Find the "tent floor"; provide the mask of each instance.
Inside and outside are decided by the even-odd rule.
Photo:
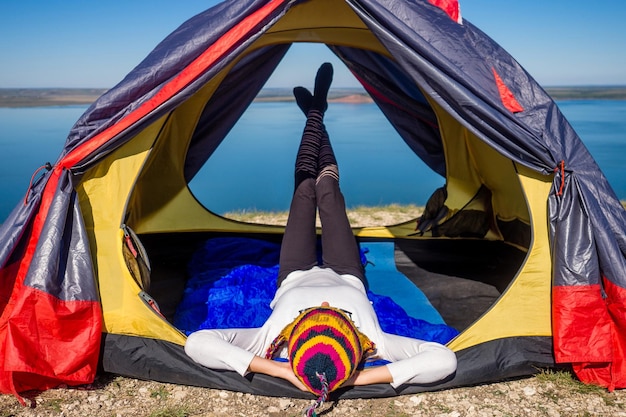
[[[526,253],[503,243],[470,239],[410,239],[412,240],[396,240],[395,257],[397,269],[408,277],[428,298],[433,306],[437,309],[447,324],[461,331],[468,327],[492,305],[516,274],[524,260]],[[152,267],[150,294],[157,302],[164,316],[172,321],[177,306],[182,298],[187,278],[187,265],[196,249],[207,239],[216,235],[205,233],[142,235],[141,239],[147,251]],[[253,237],[279,241],[281,237],[276,235],[260,236],[256,235]]]
[[[397,269],[410,279],[426,296],[432,304],[439,312],[446,323],[460,331],[467,328],[492,306],[516,275],[524,261],[527,253],[501,242],[470,239],[421,239],[417,240],[396,240],[395,258]]]

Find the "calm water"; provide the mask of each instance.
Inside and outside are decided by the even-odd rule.
[[[293,162],[305,118],[293,103],[253,103],[225,141],[190,185],[196,197],[211,209],[219,213],[240,209],[287,210],[293,183]],[[413,155],[374,105],[333,104],[327,114],[326,122],[340,166],[342,187],[348,206],[406,203],[424,204],[432,191],[443,184],[443,179],[432,172]],[[48,161],[54,163],[60,152],[69,129],[87,107],[81,106],[0,109],[0,221],[4,220],[24,195],[33,172]],[[623,166],[626,153],[626,101],[595,101],[563,101],[558,104],[598,162],[619,197],[626,200],[626,178]]]

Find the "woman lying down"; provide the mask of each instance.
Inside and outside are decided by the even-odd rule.
[[[298,105],[306,115],[307,119],[295,162],[295,188],[280,253],[278,287],[270,306],[273,312],[261,328],[245,329],[216,329],[200,330],[189,335],[185,347],[186,354],[201,365],[214,369],[235,371],[243,376],[250,372],[261,373],[287,380],[301,390],[314,393],[319,398],[307,411],[307,415],[315,415],[315,410],[328,398],[328,394],[339,387],[385,383],[391,384],[394,388],[404,384],[427,384],[443,380],[456,371],[456,356],[451,350],[441,344],[386,333],[382,331],[376,314],[366,294],[367,283],[357,244],[345,211],[345,201],[340,189],[337,163],[323,121],[333,70],[331,64],[325,63],[318,69],[313,94],[303,87],[295,87],[294,94]],[[322,264],[318,265],[315,218],[318,209],[322,226]],[[361,368],[362,363],[373,358],[387,361],[386,365]]]

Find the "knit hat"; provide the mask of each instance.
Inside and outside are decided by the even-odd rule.
[[[271,358],[283,343],[287,341],[289,361],[296,376],[312,393],[325,397],[331,392],[351,377],[366,354],[374,349],[374,343],[357,329],[353,323],[342,310],[330,307],[314,307],[304,311],[280,333],[268,350],[266,357]]]

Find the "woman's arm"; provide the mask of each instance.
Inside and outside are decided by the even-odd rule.
[[[385,365],[392,377],[391,385],[395,388],[405,383],[426,384],[441,381],[455,372],[457,364],[455,353],[443,345],[433,342],[428,342],[391,334],[385,334],[384,346],[385,350],[385,359],[390,359],[391,363]]]
[[[358,370],[342,385],[347,386],[354,386],[375,384],[382,383],[389,383],[393,382],[393,378],[386,365],[366,369],[362,370]]]
[[[185,346],[185,353],[196,362],[208,368],[223,370],[232,370],[244,376],[250,363],[255,355],[253,352],[259,350],[255,348],[258,338],[258,329],[214,329],[210,330],[200,330],[193,333],[188,336]]]
[[[299,389],[303,391],[309,391],[305,385],[297,378],[288,362],[282,362],[264,358],[258,356],[254,356],[248,368],[248,372],[260,373],[275,377],[284,379],[291,383]]]
[[[436,382],[443,379],[453,373],[456,368],[456,357],[454,353],[444,346],[433,342],[425,342],[393,335],[391,338],[395,343],[392,350],[394,354],[392,362],[387,365],[369,368],[357,372],[343,384],[347,386],[353,386],[383,383],[390,383],[394,388],[406,383],[415,383],[420,384]]]
[[[214,330],[202,330],[192,333],[186,340],[185,351],[193,360],[202,365],[212,369],[233,370],[243,376],[249,372],[261,373],[287,380],[299,389],[305,391],[309,391],[294,374],[289,363],[276,361],[260,357],[233,343],[252,348],[258,339],[258,329],[226,329]]]

